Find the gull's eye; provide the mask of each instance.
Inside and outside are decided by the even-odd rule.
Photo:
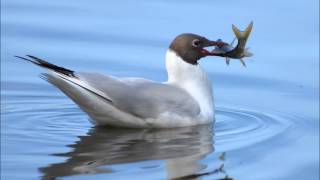
[[[197,47],[201,46],[200,45],[200,40],[198,39],[194,39],[192,42],[192,46]]]

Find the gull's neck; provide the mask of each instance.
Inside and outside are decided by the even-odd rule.
[[[166,66],[168,74],[168,83],[179,87],[183,89],[189,93],[199,104],[201,111],[202,115],[208,118],[213,118],[214,114],[214,108],[212,90],[212,86],[210,81],[208,78],[207,73],[203,70],[199,64],[194,65],[186,62],[179,56],[173,51],[169,49],[166,54]]]

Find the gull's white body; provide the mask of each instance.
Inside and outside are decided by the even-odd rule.
[[[198,103],[200,107],[200,111],[199,118],[208,119],[203,121],[209,122],[213,120],[214,116],[214,108],[213,97],[212,84],[208,78],[207,74],[200,65],[192,65],[184,61],[178,56],[177,56],[175,52],[168,50],[166,54],[166,66],[168,74],[168,79],[167,83],[180,87],[189,93]]]
[[[75,73],[77,78],[71,77],[52,71],[43,77],[64,92],[68,96],[84,111],[90,116],[94,124],[101,125],[106,125],[122,127],[143,128],[165,128],[189,126],[210,123],[214,121],[214,108],[212,91],[212,87],[205,71],[198,65],[193,65],[184,61],[172,51],[168,50],[166,56],[166,66],[168,73],[168,81],[163,83],[157,83],[152,81],[139,78],[116,78],[99,74],[85,73]],[[106,100],[111,99],[112,103]]]

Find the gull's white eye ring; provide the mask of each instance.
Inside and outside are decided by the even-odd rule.
[[[200,40],[198,39],[194,39],[192,42],[192,46],[197,47],[199,47],[200,43]]]

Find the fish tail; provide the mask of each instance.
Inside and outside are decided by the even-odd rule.
[[[253,21],[251,21],[249,25],[247,27],[244,32],[244,37],[247,39],[249,36],[252,30],[253,26]]]
[[[242,39],[240,38],[246,39],[248,38],[252,30],[253,24],[253,20],[247,27],[245,30],[246,31],[241,31],[234,25],[232,25],[232,29],[237,38],[238,39]]]

